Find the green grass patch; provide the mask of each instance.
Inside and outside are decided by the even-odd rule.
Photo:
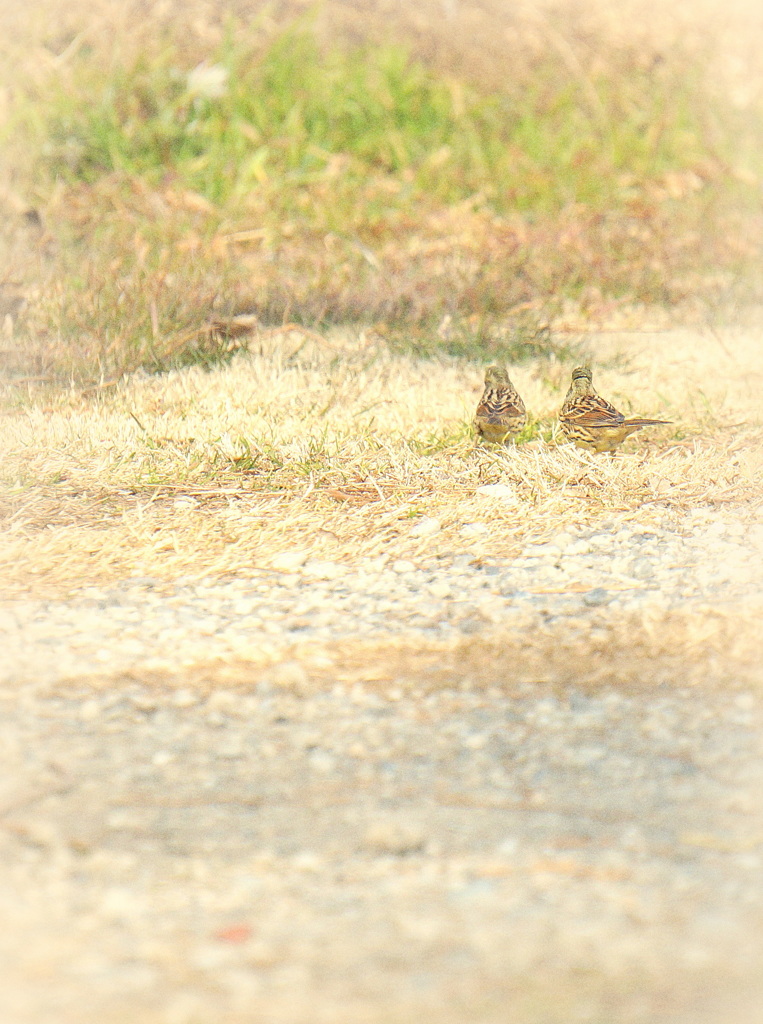
[[[141,367],[156,372],[189,363],[215,364],[237,348],[210,325],[236,313],[256,314],[263,326],[294,322],[319,329],[342,323],[375,325],[396,345],[420,353],[512,361],[560,352],[547,325],[566,302],[584,313],[633,303],[674,307],[736,300],[763,255],[759,183],[763,173],[763,114],[754,108],[742,116],[706,84],[700,57],[676,52],[656,61],[624,48],[611,57],[604,36],[592,61],[562,60],[552,46],[513,73],[510,59],[499,91],[414,57],[398,45],[321,46],[305,23],[266,41],[256,27],[232,24],[222,42],[207,49],[165,32],[147,33],[107,54],[99,44],[83,45],[41,84],[22,81],[12,129],[27,141],[16,161],[56,242],[41,297],[28,311],[22,329],[35,338],[36,372],[63,380],[109,380]],[[760,298],[759,275],[744,294]]]
[[[309,201],[312,187],[337,177],[337,160],[342,164],[339,213],[371,172],[390,175],[397,185],[387,200],[399,208],[418,195],[450,205],[483,191],[497,212],[554,213],[574,202],[603,211],[630,201],[636,183],[695,168],[701,160],[733,156],[733,140],[721,138],[723,110],[709,111],[697,68],[604,67],[584,77],[565,70],[552,52],[536,62],[531,83],[507,83],[504,94],[486,95],[468,84],[436,73],[395,45],[321,50],[311,32],[297,27],[278,38],[264,51],[232,31],[227,41],[194,67],[171,45],[140,53],[106,71],[98,60],[80,57],[67,89],[55,90],[39,115],[40,151],[52,176],[90,184],[112,173],[139,177],[155,187],[168,179],[221,205],[278,180],[281,214],[297,212],[325,229],[328,211]]]

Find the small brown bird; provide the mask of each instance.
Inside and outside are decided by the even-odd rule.
[[[665,420],[640,418],[627,419],[610,403],[598,395],[592,384],[592,371],[586,367],[578,367],[573,370],[571,383],[559,416],[560,427],[565,436],[579,447],[599,452],[612,452],[632,433],[646,426],[669,423]]]
[[[499,444],[505,444],[508,439],[518,433],[526,423],[526,410],[522,400],[512,383],[505,367],[490,365],[485,370],[485,387],[476,411],[474,423],[478,439],[484,442]]]

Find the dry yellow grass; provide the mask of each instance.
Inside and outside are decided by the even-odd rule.
[[[540,438],[508,451],[475,450],[469,426],[482,384],[480,367],[396,357],[377,341],[348,333],[325,339],[269,335],[259,355],[238,356],[230,366],[206,373],[195,367],[164,377],[141,376],[95,394],[6,399],[2,436],[2,529],[0,557],[6,592],[58,593],[92,583],[147,575],[169,581],[180,576],[246,575],[253,567],[269,567],[281,552],[297,550],[335,561],[437,557],[461,551],[510,557],[525,544],[578,524],[616,518],[643,521],[699,506],[733,508],[737,517],[749,516],[760,503],[762,464],[758,338],[685,334],[601,337],[589,343],[602,391],[625,411],[664,415],[675,423],[628,441],[621,456],[596,456]],[[571,367],[544,361],[512,369],[512,375],[541,431],[550,436]],[[441,531],[424,537],[412,529],[423,515],[439,519]],[[479,492],[481,485],[505,483],[511,490],[499,498]],[[483,522],[487,532],[463,536],[463,526]]]
[[[8,389],[3,403],[0,562],[6,592],[61,592],[87,583],[147,574],[169,580],[181,575],[244,574],[251,565],[268,566],[277,552],[297,547],[332,559],[430,557],[459,550],[510,555],[527,542],[580,522],[621,516],[641,520],[700,504],[738,507],[740,516],[760,498],[759,342],[754,336],[600,335],[591,344],[601,391],[625,412],[669,417],[676,425],[629,441],[622,456],[609,460],[537,440],[508,452],[473,452],[468,428],[481,387],[482,367],[394,358],[381,343],[347,333],[323,340],[295,335],[263,338],[259,352],[210,373],[193,369],[162,377],[135,377],[111,389],[60,395]],[[530,2],[510,9],[496,0],[445,5],[434,0],[406,8],[387,0],[360,7],[349,0],[328,0],[317,17],[320,32],[348,40],[394,34],[433,65],[475,79],[503,71],[506,41],[525,60],[549,46],[579,79],[587,74],[565,41],[565,26],[612,33],[614,54],[631,44],[650,59],[675,42],[702,49],[711,30],[717,84],[746,110],[763,88],[755,63],[761,8],[750,0],[666,6],[651,0],[632,0],[625,11],[598,0],[561,6]],[[3,4],[0,13],[0,55],[40,86],[63,77],[79,48],[92,46],[101,54],[128,43],[138,51],[148,37],[187,30],[189,51],[221,41],[226,7],[250,14],[249,4],[161,3],[114,5],[103,0]],[[512,369],[514,380],[546,437],[567,386],[569,366],[544,360]],[[8,241],[8,293],[33,309],[45,299],[46,243],[25,238]],[[309,5],[289,0],[263,14],[264,37]],[[14,333],[9,313],[0,347],[9,361],[39,342]],[[0,181],[2,206],[19,216],[36,198],[21,196]],[[438,518],[443,529],[428,538],[410,531],[423,514]],[[7,124],[14,100],[8,75],[0,95],[0,126]],[[459,231],[458,218],[446,222],[437,244],[448,254]],[[508,483],[512,495],[501,500],[476,493],[480,485]],[[460,528],[475,521],[487,524],[487,532],[466,539]],[[77,336],[77,352],[108,339]],[[627,324],[629,310],[616,308],[614,319]],[[422,255],[413,249],[404,259],[410,265]],[[574,310],[555,324],[575,323]],[[645,323],[640,307],[631,322]]]

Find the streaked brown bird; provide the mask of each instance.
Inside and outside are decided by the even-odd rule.
[[[613,452],[631,434],[646,426],[672,422],[659,419],[635,418],[626,419],[612,404],[598,395],[592,383],[592,371],[587,367],[578,367],[573,370],[571,383],[559,416],[560,427],[564,435],[579,447],[598,452]]]
[[[484,390],[476,411],[474,423],[477,435],[479,441],[498,444],[505,444],[509,438],[520,432],[527,420],[525,405],[512,383],[505,367],[494,365],[486,367]]]

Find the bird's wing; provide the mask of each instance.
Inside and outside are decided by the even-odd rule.
[[[476,417],[484,422],[499,424],[518,416],[526,414],[524,404],[517,392],[501,388],[503,389],[486,389],[477,408]]]
[[[602,427],[623,425],[624,416],[610,403],[599,396],[584,395],[572,402],[563,412],[564,417],[570,422],[585,427]]]

